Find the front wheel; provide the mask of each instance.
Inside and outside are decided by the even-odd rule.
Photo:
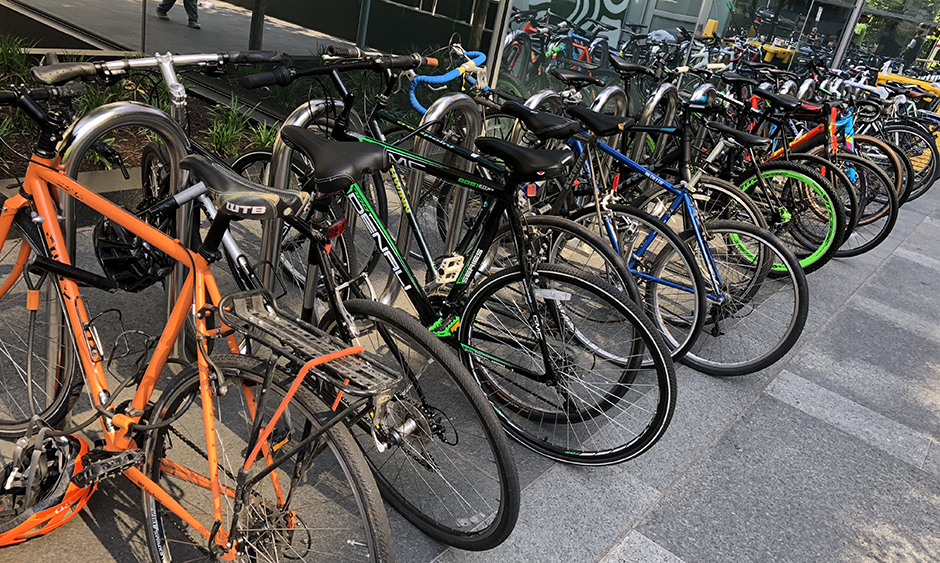
[[[805,274],[794,255],[771,233],[748,224],[731,221],[718,221],[704,224],[702,230],[708,253],[707,259],[693,232],[687,232],[683,236],[695,253],[703,271],[713,271],[717,278],[717,287],[709,276],[705,276],[708,303],[705,324],[695,344],[681,361],[706,374],[724,376],[745,375],[768,367],[784,356],[795,344],[803,331],[808,313],[809,291]]]
[[[463,357],[509,434],[527,447],[551,459],[579,465],[609,465],[635,458],[650,449],[663,435],[675,409],[676,389],[674,366],[663,341],[639,307],[634,304],[620,291],[592,275],[564,266],[541,263],[528,281],[518,267],[504,269],[483,281],[474,293],[461,318],[459,340]],[[530,304],[530,286],[536,301]],[[643,366],[644,356],[651,366]]]
[[[237,561],[361,561],[365,562],[394,561],[391,534],[379,492],[366,463],[344,425],[338,424],[293,456],[253,487],[239,516],[238,541],[242,546]],[[152,432],[144,445],[146,460],[143,472],[208,529],[212,529],[214,517],[207,459],[208,454],[204,415],[215,424],[213,438],[219,461],[218,470],[223,520],[219,533],[229,533],[238,471],[244,464],[254,415],[270,421],[296,374],[277,372],[266,394],[264,412],[258,413],[256,399],[260,394],[268,363],[248,356],[212,356],[228,392],[211,396],[212,413],[205,409],[200,396],[199,373],[194,365],[183,370],[165,391],[154,411],[153,423],[167,425]],[[145,528],[153,561],[218,561],[217,555],[207,550],[208,540],[145,491],[143,497]],[[308,390],[301,386],[288,404],[249,475],[261,469],[280,452],[291,450],[335,414]]]
[[[404,376],[404,380],[388,405],[388,418],[383,426],[392,429],[387,437],[388,447],[383,451],[377,446],[368,421],[352,426],[351,430],[370,465],[385,499],[413,524],[430,536],[449,545],[466,550],[486,550],[501,544],[513,530],[519,513],[520,491],[516,469],[508,441],[493,410],[456,355],[416,320],[402,311],[373,301],[350,300],[343,303],[360,332],[356,342]],[[339,336],[341,332],[332,313],[321,322],[324,329]]]

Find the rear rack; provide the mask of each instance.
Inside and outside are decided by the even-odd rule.
[[[347,345],[340,340],[307,323],[293,317],[288,313],[277,308],[273,296],[266,290],[255,290],[223,297],[219,305],[219,316],[223,323],[257,342],[274,350],[292,362],[301,365],[313,359],[347,349]],[[394,390],[402,378],[401,374],[388,368],[369,352],[347,356],[319,365],[313,373],[338,389],[353,396],[373,396]]]

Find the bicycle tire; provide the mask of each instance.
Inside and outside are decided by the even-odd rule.
[[[287,511],[278,498],[266,499],[261,492],[274,494],[272,481],[266,478],[254,490],[239,521],[247,524],[242,540],[246,546],[242,560],[275,560],[334,561],[339,560],[394,561],[391,534],[379,492],[366,463],[345,426],[340,423],[326,432],[301,465],[314,462],[301,470],[295,461],[283,464],[276,472],[283,485],[295,479]],[[153,412],[153,424],[172,420],[169,426],[150,432],[144,446],[146,457],[143,472],[157,484],[173,485],[172,496],[192,514],[212,518],[212,499],[201,478],[207,460],[197,444],[206,444],[198,369],[192,366],[184,369],[165,390]],[[219,482],[223,487],[222,506],[231,509],[228,491],[236,488],[236,473],[244,464],[254,407],[249,407],[246,388],[259,389],[269,364],[249,356],[218,355],[211,359],[225,375],[229,393],[212,395],[219,458]],[[145,527],[152,560],[161,563],[171,560],[216,560],[216,555],[208,552],[206,539],[187,530],[187,526],[146,492],[142,492]],[[302,385],[293,397],[269,441],[272,451],[305,435],[334,413]],[[267,390],[265,421],[278,405],[295,375],[280,372]],[[292,529],[288,539],[277,533],[280,526]],[[298,534],[297,521],[309,527],[306,534]],[[313,509],[299,515],[306,502]],[[330,546],[312,545],[315,538]],[[219,532],[228,532],[230,518]],[[265,465],[264,455],[255,463]],[[292,476],[288,469],[304,473]],[[202,524],[211,529],[211,520]]]
[[[496,547],[508,538],[518,518],[520,491],[517,473],[509,443],[494,412],[466,369],[454,353],[416,320],[401,310],[369,300],[348,300],[343,306],[355,320],[360,332],[357,342],[398,370],[407,365],[407,378],[389,404],[390,413],[402,423],[398,427],[414,424],[416,430],[402,438],[403,446],[390,445],[383,453],[377,448],[368,423],[353,426],[351,430],[372,469],[384,498],[409,521],[434,539],[461,549],[479,551]],[[321,325],[328,333],[339,334],[335,316],[328,315]]]
[[[914,200],[922,196],[932,185],[940,175],[940,155],[933,135],[919,127],[908,123],[897,122],[886,124],[883,128],[882,137],[898,146],[911,162],[915,172],[914,187],[908,196],[908,201]]]
[[[834,257],[845,236],[846,221],[844,207],[831,186],[826,180],[806,167],[790,161],[772,161],[761,165],[759,174],[764,181],[770,183],[769,188],[775,191],[780,202],[786,204],[786,210],[774,210],[775,201],[766,195],[762,202],[765,216],[774,220],[768,220],[769,230],[794,253],[806,273],[810,273],[819,269]],[[742,181],[739,186],[744,192],[757,186],[758,178],[755,174]]]
[[[892,142],[887,140],[880,140],[886,145],[895,153],[903,169],[904,184],[904,190],[899,195],[899,206],[907,202],[914,188],[915,174],[912,162],[900,148]]]
[[[629,206],[609,203],[606,210],[615,218],[615,231],[618,235],[618,246],[630,273],[634,277],[643,296],[641,301],[649,317],[657,327],[674,361],[680,359],[694,343],[705,320],[705,287],[702,274],[690,250],[674,231],[651,215]],[[589,206],[574,212],[571,219],[580,225],[592,224],[597,228],[597,211]]]
[[[623,258],[605,241],[599,237],[597,233],[570,219],[551,215],[526,216],[523,221],[534,233],[531,243],[538,244],[533,250],[549,263],[567,265],[592,274],[621,290],[636,303],[642,303],[642,296]],[[518,263],[518,252],[512,239],[510,226],[504,223],[493,237],[484,264],[488,269],[482,271],[485,275]],[[508,245],[504,251],[500,250],[502,244]]]
[[[84,383],[78,365],[74,338],[65,323],[65,314],[60,289],[54,276],[46,276],[39,287],[39,308],[36,312],[36,321],[31,325],[27,302],[28,288],[21,273],[16,280],[6,279],[11,285],[0,299],[0,376],[4,382],[0,389],[0,438],[21,438],[27,430],[33,411],[49,425],[54,426],[64,420]],[[12,265],[13,260],[26,243],[7,244],[11,249],[0,260],[5,265]],[[33,342],[32,362],[30,358],[29,345],[31,334]],[[30,390],[34,407],[30,408]]]
[[[800,337],[808,315],[809,291],[805,273],[794,255],[772,233],[749,224],[732,221],[717,221],[703,225],[703,234],[711,256],[721,276],[722,287],[716,289],[707,277],[705,282],[709,293],[709,315],[696,343],[681,362],[699,371],[713,376],[735,376],[746,375],[769,367],[790,351]],[[773,318],[767,311],[786,317],[776,330],[765,327],[754,328],[755,321]],[[697,260],[703,261],[701,250],[692,231],[680,235],[693,249]],[[783,294],[787,291],[793,292],[792,302]],[[729,319],[736,323],[730,326],[719,324]],[[758,312],[758,304],[768,307]],[[733,351],[738,357],[729,357]],[[724,302],[716,300],[720,295]]]
[[[610,465],[637,457],[656,444],[668,426],[675,408],[675,369],[660,337],[643,312],[620,291],[595,277],[562,265],[542,264],[533,271],[538,290],[538,329],[529,324],[523,277],[520,267],[506,268],[483,281],[468,303],[461,318],[459,339],[463,360],[482,388],[510,436],[528,448],[551,459],[577,465]],[[545,360],[531,350],[539,331],[552,341],[549,348],[554,371],[565,368],[564,379],[540,383],[526,376],[545,377]],[[652,368],[639,367],[646,353],[652,358]],[[575,320],[587,322],[571,328]],[[525,367],[515,364],[516,360],[530,365]],[[580,352],[580,363],[573,357]],[[613,376],[606,376],[609,367]]]
[[[857,154],[877,164],[894,183],[899,202],[905,196],[905,192],[909,192],[912,187],[908,187],[905,177],[906,167],[902,166],[899,157],[886,141],[865,135],[855,135],[854,140],[854,147]]]
[[[736,220],[750,223],[762,228],[767,228],[767,222],[761,209],[753,199],[732,183],[712,176],[702,176],[695,186],[691,197],[695,202],[700,221],[721,220]],[[677,196],[662,186],[656,186],[649,189],[635,199],[631,205],[658,218],[662,216],[675,200]],[[689,229],[688,218],[681,211],[670,218],[668,225],[677,234]]]
[[[831,183],[845,210],[846,222],[846,237],[850,235],[856,226],[859,218],[858,197],[849,178],[839,166],[834,166],[830,161],[823,157],[805,152],[790,152],[788,156],[780,158],[799,163],[819,174]]]
[[[859,193],[860,218],[857,227],[842,244],[836,254],[837,257],[850,257],[860,255],[876,247],[887,239],[897,221],[899,210],[897,195],[889,178],[876,164],[856,155],[840,154],[838,159],[842,165],[854,171],[850,176],[855,179],[855,189]]]

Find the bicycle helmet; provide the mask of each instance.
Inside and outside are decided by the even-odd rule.
[[[88,443],[73,435],[49,435],[41,431],[35,443],[40,445],[38,451],[35,445],[25,448],[19,448],[13,462],[5,465],[0,472],[0,547],[16,544],[47,533],[69,521],[83,508],[96,488],[96,483],[82,489],[71,482],[72,476],[83,469],[82,457],[89,451]]]
[[[133,292],[139,292],[164,278],[173,270],[174,260],[120,225],[102,216],[96,224],[94,231],[94,242],[95,254],[105,274],[119,285],[122,290]],[[146,200],[141,205],[147,207],[150,201]]]

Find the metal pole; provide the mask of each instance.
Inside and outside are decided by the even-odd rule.
[[[488,72],[488,78],[490,82],[490,86],[495,86],[500,69],[503,50],[505,46],[503,40],[511,15],[511,11],[509,10],[512,0],[500,0],[497,15],[495,21],[497,24],[494,29],[491,38],[490,48],[487,54]]]
[[[357,47],[364,49],[366,40],[367,30],[371,4],[371,0],[362,0],[357,37]]]
[[[141,30],[141,43],[140,52],[145,54],[146,50],[145,44],[146,36],[146,27],[147,5],[147,0],[143,0],[142,3]]]
[[[841,64],[850,42],[854,36],[854,30],[865,4],[865,0],[856,0],[855,5],[851,14],[848,24],[843,33],[836,51],[830,64],[830,68],[836,69],[840,68]]]
[[[250,23],[249,44],[248,46],[249,50],[260,50],[262,47],[263,31],[267,0],[255,0]]]

